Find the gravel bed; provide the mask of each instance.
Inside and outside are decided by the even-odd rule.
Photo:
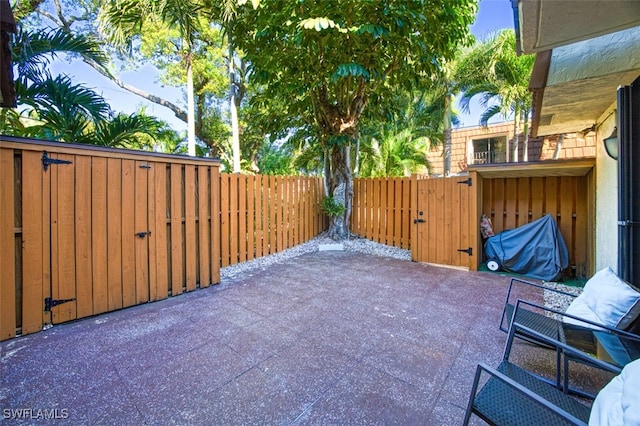
[[[544,290],[543,293],[545,307],[551,308],[562,312],[566,311],[567,307],[574,299],[573,297],[567,296],[548,290]],[[581,287],[569,286],[560,283],[552,282],[544,282],[544,285],[575,295],[579,295],[583,290]],[[557,316],[551,313],[550,316]]]
[[[323,233],[309,241],[275,254],[266,256],[226,267],[221,268],[221,279],[232,278],[240,274],[246,273],[256,269],[263,269],[268,266],[274,264],[282,263],[288,260],[305,254],[319,251],[321,245],[332,245],[341,243],[345,251],[351,251],[386,257],[396,258],[397,259],[411,261],[411,254],[410,250],[403,249],[374,242],[358,236],[353,236],[347,240],[337,242],[329,238],[325,233]]]

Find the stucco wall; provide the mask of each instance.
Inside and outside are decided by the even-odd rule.
[[[602,140],[610,135],[616,124],[616,116],[612,105],[599,121],[604,120],[597,129],[595,184],[595,262],[595,270],[597,271],[609,266],[617,273],[618,255],[618,229],[617,225],[618,211],[618,179],[617,174],[618,166],[617,161],[610,158],[606,153]]]

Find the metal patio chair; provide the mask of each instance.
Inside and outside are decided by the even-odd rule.
[[[570,335],[574,340],[574,344],[579,345],[580,336],[584,328],[589,329],[601,327],[609,329],[613,329],[591,320],[548,308],[541,308],[537,304],[529,302],[529,306],[536,309],[522,309],[518,312],[516,321],[544,334],[553,339],[561,340],[564,333]],[[573,294],[540,284],[531,282],[518,278],[512,278],[507,293],[500,324],[500,328],[504,333],[508,331],[513,317],[516,300],[523,299],[516,290],[517,287],[522,286],[553,292],[566,297],[571,301],[575,300],[578,296]],[[623,326],[614,329],[636,335],[640,335],[640,309],[635,308],[628,311]],[[572,318],[580,324],[571,324],[563,323],[562,317]],[[591,333],[587,329],[584,333],[589,338]]]
[[[559,342],[563,345],[580,351],[580,357],[574,357],[572,351],[565,354],[565,373],[562,378],[559,359],[556,374],[556,384],[573,393],[588,397],[592,396],[579,389],[570,387],[568,370],[570,361],[591,365],[600,365],[604,363],[613,368],[621,369],[630,362],[640,358],[640,336],[574,316],[570,314],[522,300],[517,300],[509,324],[520,324],[514,330],[512,326],[509,331],[515,337],[540,346],[555,349],[557,344],[549,345],[548,341]],[[571,318],[582,325],[570,324],[565,322],[561,319]]]
[[[512,363],[509,358],[516,333],[528,334],[556,350],[559,368],[561,364],[560,359],[564,359],[565,367],[568,359],[587,359],[591,357],[579,350],[515,322],[510,329],[502,361],[498,367],[494,369],[483,363],[478,364],[463,423],[467,426],[472,415],[476,415],[491,425],[588,425],[590,408],[569,394],[560,389],[557,383],[552,384],[536,375]],[[589,365],[618,375],[621,370],[617,367],[596,359],[591,359]]]

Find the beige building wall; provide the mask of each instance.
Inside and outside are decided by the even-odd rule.
[[[513,122],[503,122],[484,126],[477,126],[453,129],[452,137],[451,174],[465,173],[469,164],[473,157],[473,140],[505,136],[508,142],[510,162],[514,162],[517,147],[517,155],[518,161],[523,161],[523,135],[519,133],[516,145],[513,130]],[[554,136],[529,140],[528,153],[528,161],[552,160],[558,148],[557,159],[592,158],[596,157],[596,143],[595,132],[590,132],[585,135],[579,134],[570,134]],[[443,146],[439,145],[430,150],[427,157],[431,165],[431,176],[442,176],[444,168]]]

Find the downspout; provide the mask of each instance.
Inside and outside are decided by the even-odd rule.
[[[556,144],[556,145],[553,156],[553,160],[557,160],[559,157],[560,152],[562,149],[563,141],[565,136],[564,134],[560,134],[558,137]]]

